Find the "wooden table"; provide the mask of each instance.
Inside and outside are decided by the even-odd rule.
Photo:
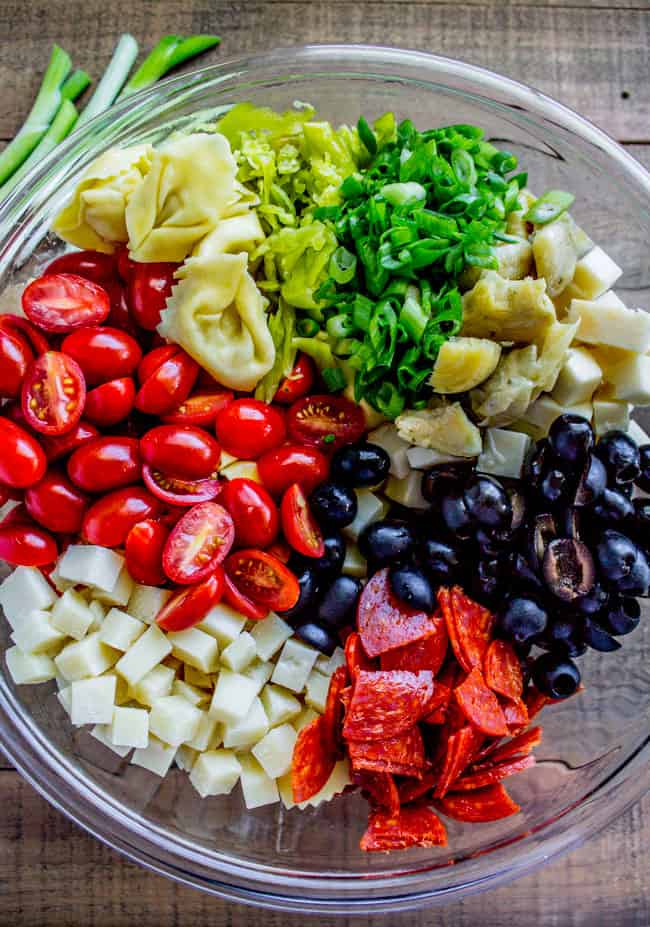
[[[295,43],[353,41],[424,49],[479,64],[530,83],[577,110],[622,142],[650,168],[650,0],[431,0],[343,0],[222,2],[213,0],[0,0],[0,144],[10,139],[19,126],[34,95],[54,40],[73,54],[75,64],[98,76],[106,64],[118,33],[129,30],[148,48],[164,33],[219,32],[223,46],[211,54],[211,59]],[[274,927],[303,924],[304,918],[231,906],[143,871],[83,833],[53,810],[0,758],[0,924],[25,926],[156,927],[195,925]],[[525,924],[564,927],[646,927],[650,922],[650,795],[589,844],[510,886],[438,909],[386,919],[371,919],[366,923],[451,927],[520,927]],[[320,927],[333,923],[327,918],[315,922]]]

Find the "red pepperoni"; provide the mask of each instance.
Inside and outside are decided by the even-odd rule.
[[[444,618],[439,611],[431,619],[433,626],[432,631],[426,637],[385,653],[381,657],[381,670],[401,669],[415,672],[423,669],[430,670],[436,676],[442,666],[447,652],[448,642],[448,635]]]
[[[509,699],[520,699],[524,689],[522,672],[520,662],[511,644],[501,640],[492,640],[486,652],[483,665],[486,684],[495,692]]]
[[[387,851],[417,846],[422,847],[444,846],[447,842],[446,831],[443,824],[434,812],[425,805],[414,804],[401,808],[398,814],[392,814],[376,810],[370,817],[368,827],[360,842],[361,849],[367,851]]]
[[[464,670],[469,673],[474,666],[482,666],[484,655],[490,641],[495,621],[494,615],[487,609],[467,597],[459,587],[454,587],[450,590],[442,588],[438,592],[438,600],[446,622],[450,640],[456,658]]]
[[[393,776],[388,773],[376,772],[362,770],[351,774],[353,781],[362,791],[374,809],[383,809],[392,816],[400,813],[400,796]]]
[[[483,741],[483,736],[468,724],[456,733],[450,736],[447,743],[447,749],[443,765],[433,793],[436,798],[440,798],[444,796],[453,784],[465,770]]]
[[[385,671],[371,672],[360,670],[356,677],[349,709],[346,714],[343,735],[347,740],[377,740],[393,738],[410,728],[427,714],[434,694],[433,674],[429,671],[414,673],[403,671]]]
[[[495,821],[514,815],[520,811],[520,807],[511,798],[503,786],[498,784],[468,793],[457,793],[448,795],[437,804],[438,809],[446,816],[459,821],[477,823]]]
[[[291,776],[293,800],[296,804],[308,800],[318,793],[328,780],[334,768],[336,757],[327,741],[328,736],[323,716],[319,716],[301,730],[298,736],[294,749]]]
[[[470,791],[492,785],[514,774],[525,770],[535,765],[536,761],[532,754],[493,765],[489,768],[467,774],[456,781],[453,786],[453,791]]]
[[[508,728],[504,714],[495,695],[486,685],[480,668],[476,666],[462,683],[454,689],[454,693],[458,706],[472,726],[488,736],[502,736],[508,733]]]
[[[424,612],[406,606],[395,597],[390,587],[387,568],[377,572],[368,582],[364,588],[359,601],[357,615],[357,623],[364,649],[368,656],[375,657],[428,636],[432,630],[432,618]]]
[[[480,762],[475,763],[473,768],[477,770],[490,767],[503,761],[529,755],[535,747],[542,742],[542,728],[537,726],[518,735],[505,743],[493,744],[481,751],[477,758]]]
[[[364,651],[360,636],[357,632],[351,632],[347,638],[345,644],[345,654],[347,670],[350,679],[354,680],[359,670],[365,670],[369,671],[377,668],[374,661],[369,658]]]
[[[416,777],[421,777],[426,765],[423,740],[419,727],[415,726],[396,737],[379,741],[348,741],[348,748],[352,769],[356,771],[364,770]]]

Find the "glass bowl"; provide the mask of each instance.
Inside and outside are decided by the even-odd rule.
[[[512,791],[523,813],[494,824],[463,825],[449,822],[449,847],[391,854],[364,854],[357,848],[366,818],[366,802],[353,793],[305,813],[273,806],[246,812],[238,790],[228,798],[198,799],[185,774],[175,769],[164,780],[117,759],[83,730],[73,729],[53,693],[54,685],[17,688],[0,673],[0,745],[22,774],[55,806],[106,843],[153,870],[231,900],[288,910],[342,914],[403,910],[463,895],[516,877],[578,843],[617,816],[646,790],[649,775],[650,639],[646,617],[618,655],[589,653],[583,660],[585,692],[543,712],[545,735],[537,767],[512,779]],[[574,216],[625,270],[620,289],[627,304],[649,305],[650,175],[611,139],[574,113],[532,89],[476,67],[422,53],[361,46],[309,46],[224,63],[171,80],[112,108],[66,141],[0,205],[0,304],[14,305],[22,283],[63,247],[46,232],[51,219],[71,190],[80,171],[108,146],[160,141],[171,132],[212,119],[225,106],[243,100],[282,109],[297,100],[313,102],[325,119],[355,123],[360,113],[371,119],[389,109],[423,127],[459,122],[483,125],[492,140],[518,154],[535,190],[558,187],[576,193]],[[0,646],[8,645],[8,625],[0,623]]]

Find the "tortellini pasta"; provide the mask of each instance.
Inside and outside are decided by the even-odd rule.
[[[223,219],[210,234],[203,239],[195,252],[195,257],[205,257],[222,253],[235,253],[246,252],[250,254],[265,237],[256,212],[249,212]]]
[[[114,243],[125,243],[128,237],[125,216],[127,203],[149,170],[155,150],[149,145],[139,145],[123,149],[111,148],[94,161],[84,173],[76,188],[71,201],[62,209],[53,222],[53,230],[63,239],[80,248],[109,253],[114,250]]]

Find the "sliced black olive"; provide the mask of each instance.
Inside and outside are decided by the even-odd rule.
[[[589,550],[582,542],[564,538],[551,541],[546,550],[543,562],[543,571],[545,582],[552,593],[563,601],[571,601],[581,596],[585,596],[593,587],[596,575],[593,559]]]
[[[593,649],[600,652],[611,652],[621,648],[621,643],[604,628],[593,619],[586,619],[584,623],[583,634],[584,639],[587,645]]]
[[[604,464],[597,456],[590,454],[583,469],[574,500],[574,505],[578,507],[591,506],[595,500],[601,496],[607,486],[607,471]]]
[[[523,524],[526,516],[527,506],[525,495],[518,487],[508,487],[507,490],[510,499],[512,511],[512,518],[510,528],[512,533],[516,532]]]
[[[555,521],[553,517],[550,513],[543,513],[536,516],[529,530],[528,543],[528,557],[531,568],[535,571],[540,571],[542,565],[546,549],[551,540],[555,538],[557,534]]]
[[[582,530],[582,510],[578,508],[570,507],[557,514],[555,518],[558,534],[563,537],[571,538],[575,540],[581,540]]]
[[[469,462],[465,464],[440,464],[425,472],[422,479],[422,492],[426,500],[439,507],[443,497],[452,490],[462,485],[472,471],[473,465]]]
[[[535,491],[539,489],[543,479],[547,472],[552,467],[552,454],[548,442],[545,438],[532,448],[525,462],[523,478],[523,485],[529,490]]]
[[[596,448],[596,453],[603,462],[607,470],[612,486],[628,483],[633,482],[641,475],[641,463],[639,449],[633,439],[623,431],[612,431],[605,435],[599,442]]]
[[[507,555],[503,572],[504,576],[509,578],[517,588],[536,590],[541,590],[543,587],[542,581],[537,574],[531,567],[525,556],[521,552],[514,551]]]

